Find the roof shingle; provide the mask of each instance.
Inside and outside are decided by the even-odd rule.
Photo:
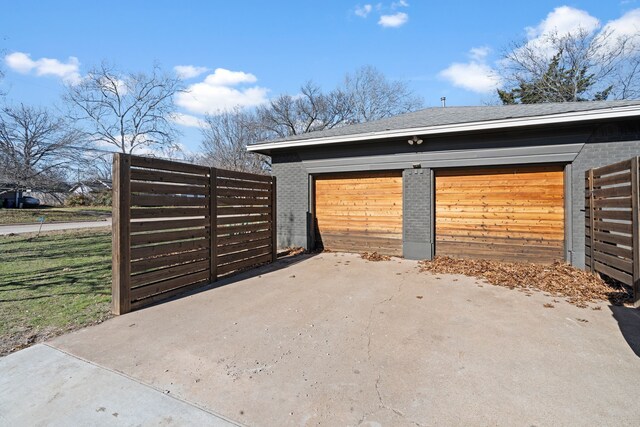
[[[297,141],[312,139],[353,135],[391,130],[462,124],[467,123],[486,122],[498,120],[548,116],[558,114],[640,105],[640,100],[627,100],[623,101],[604,101],[526,104],[491,106],[434,107],[374,121],[344,126],[326,130],[312,132],[275,140],[262,141],[251,145],[258,145],[266,143]]]

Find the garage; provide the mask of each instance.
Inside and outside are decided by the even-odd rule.
[[[311,250],[317,245],[350,251],[375,248],[416,260],[432,259],[436,255],[541,262],[561,260],[583,269],[591,249],[585,235],[585,171],[625,160],[640,153],[640,100],[454,107],[435,107],[391,117],[253,144],[248,149],[252,152],[271,156],[273,173],[277,178],[278,244],[282,247],[300,246]],[[379,188],[367,184],[364,171],[398,171],[389,176],[380,176],[394,192],[378,192]],[[361,190],[354,193],[345,192],[347,188]]]
[[[564,259],[564,167],[560,165],[538,166],[458,169],[436,171],[435,193],[436,203],[435,211],[436,255],[458,257],[491,259],[503,261],[525,261],[545,263]]]
[[[315,176],[315,214],[316,246],[333,251],[357,252],[374,251],[389,255],[402,255],[402,171],[389,171],[387,172],[373,172],[321,175]]]

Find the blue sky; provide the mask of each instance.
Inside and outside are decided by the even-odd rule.
[[[0,20],[0,49],[5,77],[0,83],[0,89],[7,92],[6,102],[58,106],[64,82],[71,83],[93,66],[106,59],[125,71],[148,71],[156,61],[169,71],[178,66],[192,92],[178,99],[181,117],[182,140],[187,149],[196,150],[200,137],[196,125],[203,113],[236,104],[252,106],[284,92],[295,94],[302,83],[312,80],[328,90],[337,85],[345,74],[363,65],[373,65],[390,78],[405,80],[425,101],[426,106],[439,105],[441,96],[446,96],[448,105],[478,105],[492,100],[496,81],[486,73],[495,68],[501,52],[513,40],[534,39],[552,27],[563,29],[581,25],[597,31],[609,24],[625,29],[640,30],[640,0],[548,1],[462,1],[400,0],[385,2],[349,1],[225,1],[112,1],[108,2],[4,0]]]

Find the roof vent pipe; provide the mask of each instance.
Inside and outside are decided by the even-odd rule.
[[[447,107],[446,106],[446,96],[445,98],[444,96],[440,98],[442,105],[443,108]]]

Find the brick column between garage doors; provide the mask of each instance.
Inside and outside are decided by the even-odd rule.
[[[431,259],[433,255],[432,210],[433,186],[433,169],[426,168],[424,169],[404,169],[403,174],[403,256],[408,259]]]

